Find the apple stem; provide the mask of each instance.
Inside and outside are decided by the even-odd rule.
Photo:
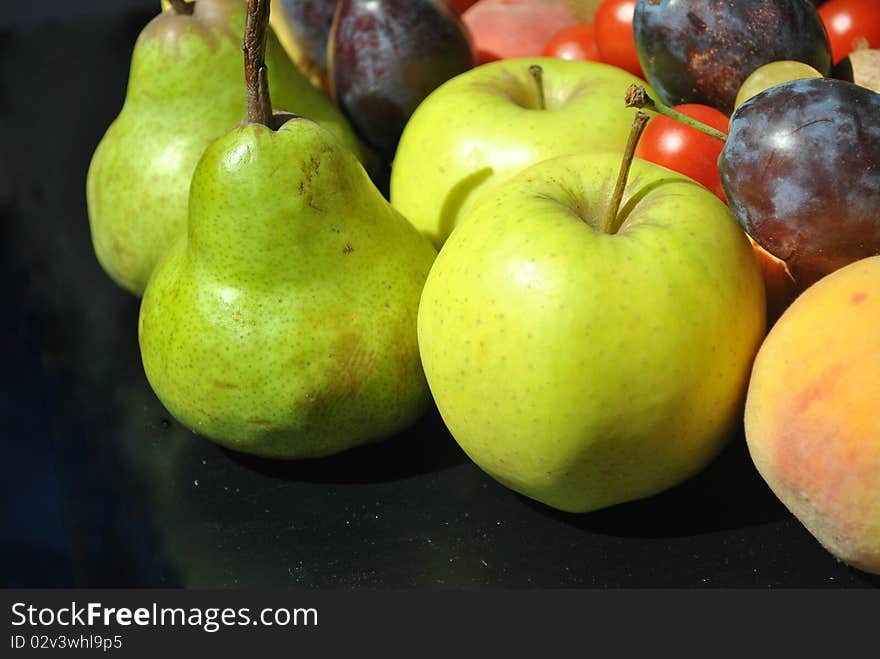
[[[703,123],[651,98],[643,86],[631,84],[626,92],[625,99],[626,107],[634,107],[651,111],[658,113],[724,142],[727,140],[727,134]]]
[[[649,119],[649,115],[638,110],[634,118],[631,131],[629,135],[615,187],[602,226],[602,232],[609,234],[617,234],[623,219],[619,217],[625,188],[637,145]]]
[[[539,65],[531,65],[529,68],[529,73],[534,81],[538,97],[538,107],[542,110],[546,109],[545,94],[543,82],[543,68]]]
[[[270,7],[270,0],[248,0],[246,25],[243,46],[245,65],[245,76],[247,92],[247,122],[270,126],[273,115],[268,83],[267,68],[265,64],[265,53]]]
[[[179,15],[189,15],[193,14],[195,3],[193,2],[188,2],[185,0],[169,0],[174,12]]]

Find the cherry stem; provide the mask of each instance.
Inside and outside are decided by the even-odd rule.
[[[270,126],[273,115],[268,83],[267,68],[265,62],[265,54],[270,8],[270,0],[248,0],[246,22],[243,46],[245,65],[245,77],[247,92],[247,122]]]
[[[539,65],[531,65],[529,68],[529,73],[534,81],[538,96],[538,107],[542,110],[546,109],[545,94],[543,82],[543,68]]]
[[[195,3],[193,2],[188,2],[185,0],[169,0],[174,12],[179,15],[189,15],[193,14]]]
[[[703,123],[651,98],[643,86],[631,84],[626,92],[625,99],[626,107],[634,107],[651,111],[658,113],[724,142],[727,140],[727,134]]]
[[[646,113],[638,111],[635,116],[624,152],[622,161],[615,187],[601,228],[604,233],[611,234],[617,234],[623,219],[620,215],[620,209],[631,166],[637,145],[650,117]]]

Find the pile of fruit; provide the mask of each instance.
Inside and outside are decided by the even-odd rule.
[[[86,187],[95,254],[111,278],[142,299],[138,330],[144,370],[159,400],[186,427],[232,450],[285,459],[325,456],[402,432],[435,404],[452,436],[479,467],[512,490],[564,511],[586,512],[659,493],[701,471],[742,427],[756,468],[777,496],[833,555],[862,570],[880,574],[880,94],[876,88],[880,0],[711,0],[689,4],[670,0],[276,0],[174,0],[144,29],[135,46],[125,104],[94,153]]]

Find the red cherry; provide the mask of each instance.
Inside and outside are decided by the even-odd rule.
[[[880,48],[880,0],[829,0],[818,7],[818,12],[827,31],[832,52],[832,59],[835,64],[851,53],[863,39],[866,46],[872,48]]]
[[[644,79],[644,77],[638,57],[633,34],[633,12],[636,4],[635,0],[604,0],[597,9],[594,19],[595,38],[601,61],[626,70]]]
[[[594,30],[592,24],[578,23],[562,29],[551,38],[542,50],[542,55],[570,60],[579,60],[600,61],[600,58],[594,35]]]
[[[663,166],[690,177],[716,194],[722,201],[726,201],[719,177],[717,162],[724,145],[722,141],[661,115],[655,115],[648,123],[635,151],[636,156]],[[709,106],[697,104],[682,104],[673,108],[703,123],[725,132],[728,130],[728,117],[716,109]]]

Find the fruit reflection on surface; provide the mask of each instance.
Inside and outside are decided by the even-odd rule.
[[[824,547],[838,558],[865,571],[880,574],[880,389],[877,378],[880,368],[880,257],[872,257],[852,263],[824,278],[805,291],[781,317],[764,342],[755,361],[745,412],[745,432],[749,450],[758,471],[773,491]]]

